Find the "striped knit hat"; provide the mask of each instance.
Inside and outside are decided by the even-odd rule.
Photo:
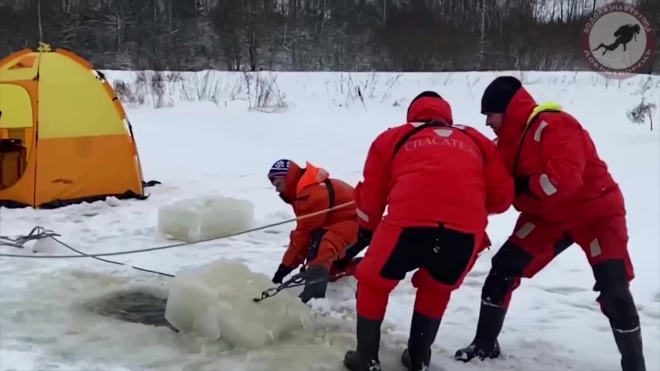
[[[289,169],[289,167],[292,162],[291,160],[284,159],[280,159],[273,164],[270,169],[268,173],[268,177],[270,181],[277,177],[286,176]]]

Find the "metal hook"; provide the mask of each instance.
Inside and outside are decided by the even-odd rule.
[[[287,281],[276,287],[272,287],[266,290],[262,291],[260,298],[253,298],[253,302],[260,302],[268,298],[272,297],[276,295],[281,291],[285,289],[296,287],[300,286],[304,284],[305,278],[303,272],[295,275]]]

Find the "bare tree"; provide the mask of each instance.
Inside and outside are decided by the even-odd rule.
[[[595,0],[396,0],[48,0],[0,0],[0,56],[25,47],[35,47],[40,40],[69,48],[83,55],[101,68],[193,70],[206,69],[255,70],[444,71],[507,69],[556,70],[564,69],[577,70],[586,68],[580,44],[580,36],[585,18],[599,3]],[[656,0],[638,0],[635,5],[647,16],[657,35],[656,39],[660,44],[660,2]],[[656,54],[646,73],[660,73],[660,59]]]

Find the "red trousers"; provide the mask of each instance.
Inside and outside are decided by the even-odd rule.
[[[608,277],[623,276],[629,283],[634,277],[634,271],[627,247],[628,241],[628,236],[625,213],[621,213],[601,219],[591,224],[578,228],[565,230],[556,225],[535,216],[527,214],[520,214],[514,232],[509,238],[507,242],[493,258],[493,264],[492,271],[501,276],[508,274],[512,276],[511,283],[499,289],[494,286],[491,291],[487,280],[484,291],[500,292],[504,294],[496,304],[505,307],[509,305],[512,291],[520,285],[521,278],[531,278],[549,264],[555,257],[574,243],[581,247],[594,271],[597,283],[595,289],[601,291],[597,286],[608,283]],[[620,262],[620,264],[612,268],[610,262]],[[612,269],[620,270],[622,272],[613,272]]]
[[[482,241],[484,233],[472,233],[459,231],[443,225],[415,227],[399,227],[383,221],[375,231],[370,245],[363,259],[357,267],[355,275],[358,281],[357,298],[357,311],[359,315],[369,319],[380,320],[384,318],[390,293],[409,272],[416,270],[412,279],[412,284],[417,290],[414,307],[417,312],[431,318],[439,318],[443,315],[453,291],[461,285],[465,277],[474,265],[477,256],[481,251]]]

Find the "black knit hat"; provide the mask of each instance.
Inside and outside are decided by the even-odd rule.
[[[408,108],[407,112],[407,116],[409,116],[410,110],[415,101],[419,99],[428,97],[433,98],[442,98],[438,93],[431,91],[424,91],[415,97],[411,102]]]
[[[500,76],[490,83],[483,94],[481,104],[481,114],[494,113],[505,113],[506,110],[510,102],[514,96],[522,86],[522,83],[516,78],[512,76]]]

